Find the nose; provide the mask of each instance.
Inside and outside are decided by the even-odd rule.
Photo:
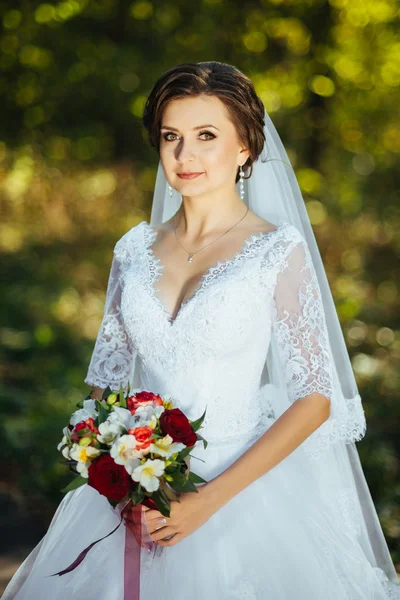
[[[176,147],[176,159],[179,163],[184,164],[189,161],[195,159],[195,156],[191,142],[182,140]]]

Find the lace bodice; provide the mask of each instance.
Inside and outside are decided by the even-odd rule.
[[[272,334],[276,337],[281,365],[287,385],[289,401],[293,402],[316,391],[332,399],[332,376],[327,331],[318,284],[307,245],[300,231],[292,224],[282,220],[271,232],[250,235],[238,253],[228,260],[220,261],[205,272],[195,293],[182,304],[174,320],[158,298],[156,284],[164,267],[151,249],[157,233],[147,222],[141,221],[116,242],[108,284],[104,314],[85,382],[103,388],[109,385],[115,388],[140,381],[135,387],[173,396],[175,403],[192,419],[198,418],[207,407],[202,435],[210,442],[228,443],[239,435],[243,438],[264,427],[264,419],[273,417],[273,412],[262,405],[261,378]]]

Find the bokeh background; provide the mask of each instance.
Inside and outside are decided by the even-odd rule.
[[[156,79],[174,64],[189,61],[216,60],[236,65],[251,78],[285,144],[297,175],[323,258],[368,420],[368,435],[357,444],[362,463],[396,567],[400,571],[400,497],[399,306],[400,136],[400,50],[398,2],[387,0],[179,0],[71,0],[59,1],[0,0],[0,242],[2,279],[1,314],[0,454],[1,458],[0,516],[0,584],[3,588],[22,559],[42,537],[71,477],[55,449],[70,413],[89,390],[83,382],[102,316],[113,247],[118,238],[139,221],[149,219],[158,158],[147,142],[141,123],[143,104]]]

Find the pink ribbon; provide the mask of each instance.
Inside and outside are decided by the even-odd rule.
[[[133,507],[130,501],[123,509],[121,513],[125,521],[126,530],[124,558],[124,600],[140,600],[140,594],[141,554],[141,549],[144,548],[150,551],[154,549],[155,544],[150,535],[145,519],[145,512],[142,508],[142,503]],[[151,504],[148,508],[154,508]],[[145,500],[143,504],[148,504]]]
[[[156,545],[152,539],[145,520],[145,512],[142,504],[133,506],[130,499],[122,508],[118,505],[121,511],[121,516],[119,524],[110,532],[101,538],[93,542],[83,550],[73,562],[66,568],[56,573],[48,576],[61,576],[72,571],[79,566],[84,559],[91,548],[98,543],[113,534],[120,526],[124,520],[126,528],[124,558],[124,600],[140,600],[141,549],[144,548],[151,552]],[[142,503],[150,508],[156,508],[155,502],[148,498]]]

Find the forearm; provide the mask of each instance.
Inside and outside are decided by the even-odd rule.
[[[210,504],[217,510],[243,489],[273,468],[292,452],[328,418],[330,413],[330,400],[323,395],[315,393],[293,403],[258,440],[229,467],[222,473],[204,485],[204,491]]]
[[[91,398],[101,400],[104,389],[103,389],[99,387],[92,387],[92,389],[90,395]]]

